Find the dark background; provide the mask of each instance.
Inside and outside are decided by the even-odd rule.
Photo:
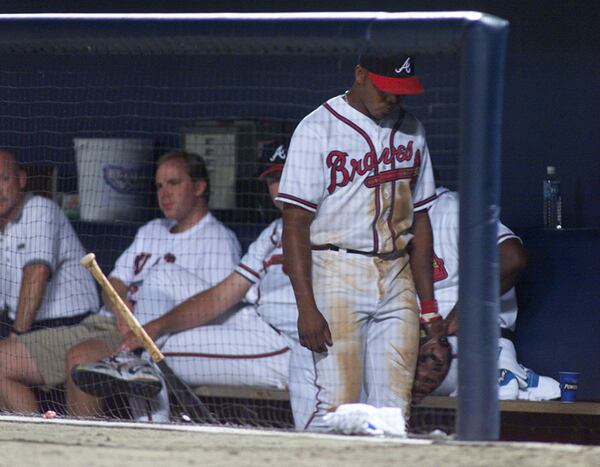
[[[344,2],[326,1],[283,2],[279,1],[209,1],[195,2],[173,1],[125,1],[116,2],[16,1],[8,0],[0,3],[0,11],[5,13],[68,12],[216,12],[221,11],[256,12],[283,11],[420,11],[475,10],[497,15],[510,21],[510,32],[506,71],[503,131],[502,220],[513,228],[540,227],[542,220],[541,182],[547,165],[555,165],[563,185],[563,221],[566,228],[600,227],[600,205],[598,193],[600,189],[600,137],[598,113],[600,106],[600,15],[597,1],[549,0],[543,2],[511,0],[500,1],[454,0],[384,1],[380,0]]]

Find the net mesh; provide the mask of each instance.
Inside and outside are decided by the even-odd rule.
[[[155,165],[160,155],[179,148],[200,154],[207,162],[211,185],[209,205],[214,216],[237,237],[227,244],[227,230],[214,229],[205,240],[212,245],[201,259],[207,274],[196,283],[185,275],[173,278],[167,270],[155,279],[156,291],[140,298],[154,314],[166,312],[189,295],[218,283],[238,264],[239,257],[259,235],[273,235],[273,222],[281,215],[271,202],[265,182],[257,180],[260,150],[268,143],[288,138],[298,122],[324,101],[351,88],[357,50],[315,51],[308,53],[233,53],[228,50],[208,54],[188,51],[185,55],[147,54],[143,45],[121,54],[65,54],[59,49],[14,50],[0,60],[1,145],[16,155],[29,174],[29,189],[54,201],[70,221],[85,251],[94,252],[104,273],[140,266],[142,250],[132,257],[122,256],[144,224],[162,215],[156,195]],[[263,318],[270,313],[245,307],[233,318],[228,316],[192,332],[178,334],[179,350],[163,343],[166,359],[216,415],[218,422],[289,428],[294,424],[287,394],[290,343]],[[404,106],[424,124],[433,163],[445,185],[453,189],[457,184],[459,75],[457,56],[418,56],[417,71],[426,89],[425,95],[406,98]],[[52,409],[75,416],[132,418],[131,400],[118,385],[110,386],[112,394],[92,411],[69,407],[70,395],[65,397],[64,367],[75,361],[73,353],[67,362],[51,362],[55,352],[40,350],[36,365],[44,368],[42,380],[23,382],[25,388],[35,388],[36,410]],[[425,406],[415,410],[410,430],[423,433],[437,427],[452,430],[446,411]],[[125,277],[132,302],[141,289],[153,287],[149,278],[138,284],[133,274]],[[63,284],[69,300],[83,300],[82,285],[71,278]],[[27,413],[32,408],[29,399],[4,400],[5,410]],[[54,338],[41,332],[28,334],[28,346],[54,346]],[[57,320],[83,317],[65,308],[40,326],[44,327],[66,324]],[[5,300],[5,334],[14,321],[15,301]],[[57,384],[43,384],[50,367],[58,367]],[[260,287],[254,286],[245,299],[248,303],[259,300]],[[161,237],[146,230],[150,243],[165,240]],[[190,256],[198,255],[193,242],[186,244]],[[169,419],[178,422],[181,410],[173,409]],[[1,358],[15,360],[23,356],[7,352]],[[136,412],[147,413],[150,402]],[[144,310],[135,312],[144,322]],[[172,407],[180,404],[171,394]],[[259,321],[244,324],[242,318]],[[243,358],[235,360],[235,349]],[[8,274],[1,281],[11,283]],[[160,264],[169,262],[163,255]]]

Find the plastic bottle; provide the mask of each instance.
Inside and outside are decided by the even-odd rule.
[[[562,204],[560,182],[556,173],[556,169],[553,165],[546,168],[546,176],[543,182],[544,221],[544,228],[549,229],[562,229]]]

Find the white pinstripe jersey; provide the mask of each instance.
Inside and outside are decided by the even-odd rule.
[[[46,198],[27,194],[16,219],[7,225],[4,232],[0,234],[0,308],[7,306],[10,319],[15,320],[24,268],[30,264],[46,264],[51,273],[42,302],[35,316],[36,321],[74,316],[99,309],[99,300],[93,277],[78,263],[85,252],[71,224],[57,204]]]
[[[459,194],[451,191],[446,188],[441,187],[436,190],[437,198],[428,211],[433,232],[434,244],[434,289],[439,308],[439,313],[445,318],[458,300],[458,272],[459,262],[458,251],[459,229]],[[517,305],[515,289],[513,288],[500,297],[500,327],[514,329],[517,315]],[[520,241],[519,237],[503,224],[498,222],[498,244],[510,238],[515,238]]]
[[[257,305],[257,311],[262,318],[277,329],[289,333],[296,333],[298,316],[294,293],[290,280],[283,267],[282,230],[282,219],[276,219],[267,227],[251,245],[235,270],[248,280],[254,284],[245,297],[247,302]]]
[[[299,206],[315,213],[315,218],[311,225],[310,236],[312,245],[333,244],[341,248],[353,249],[367,252],[386,253],[403,249],[413,236],[409,231],[413,221],[413,211],[427,209],[436,195],[429,153],[422,124],[411,114],[399,108],[392,116],[377,123],[348,104],[342,95],[329,100],[302,120],[293,134],[277,200]]]

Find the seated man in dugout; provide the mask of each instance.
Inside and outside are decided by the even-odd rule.
[[[549,377],[541,376],[532,370],[518,363],[514,340],[514,331],[518,312],[515,286],[527,262],[527,253],[520,239],[507,227],[499,221],[497,238],[499,249],[500,279],[500,305],[499,324],[501,336],[498,343],[499,400],[547,400],[560,398],[559,382]],[[458,353],[456,333],[458,329],[458,281],[459,199],[458,194],[440,186],[436,191],[436,198],[429,210],[429,215],[433,233],[434,247],[434,287],[440,313],[445,320],[454,357]],[[442,384],[432,394],[456,396],[457,386],[457,358],[452,361],[449,372]]]
[[[240,245],[235,235],[211,214],[208,207],[209,189],[208,173],[203,159],[198,155],[181,151],[164,154],[158,161],[155,178],[158,203],[164,217],[150,221],[139,229],[132,243],[116,262],[114,270],[109,274],[109,280],[119,295],[143,325],[150,309],[165,312],[177,303],[199,291],[217,284],[233,270],[240,257]],[[86,381],[86,373],[74,373],[81,378],[77,382],[84,388],[96,388],[90,392],[81,391],[71,377],[71,369],[78,365],[100,361],[95,365],[142,379],[149,384],[160,385],[162,380],[148,372],[147,364],[133,353],[120,352],[122,339],[129,333],[129,327],[114,308],[109,298],[105,294],[102,315],[116,316],[118,331],[110,343],[99,339],[91,339],[77,344],[69,350],[66,361],[68,372],[66,398],[69,414],[77,416],[94,416],[104,414],[103,395],[117,396],[123,391],[119,385],[106,386],[103,378],[99,388],[93,384],[98,380]]]
[[[0,410],[16,412],[38,412],[38,402],[30,386],[34,385],[47,389],[65,382],[65,359],[68,348],[79,341],[91,338],[112,341],[110,336],[114,326],[112,318],[98,316],[99,303],[97,290],[93,278],[79,263],[85,252],[73,228],[60,208],[51,200],[25,192],[27,175],[19,166],[13,154],[5,150],[0,151],[0,305],[7,313],[8,334],[0,342]]]
[[[316,396],[312,383],[312,361],[309,350],[299,345],[297,330],[297,307],[291,283],[283,267],[282,236],[282,221],[279,217],[267,227],[252,244],[233,272],[216,286],[195,295],[163,315],[158,314],[143,327],[153,339],[160,342],[167,338],[162,348],[167,363],[180,378],[190,386],[205,385],[227,385],[289,388],[292,408],[296,429],[304,430],[312,412],[312,403]],[[95,365],[80,365],[73,370],[78,380],[100,382],[97,389],[114,387],[125,388],[130,396],[130,403],[135,418],[144,421],[164,422],[170,419],[168,388],[163,384],[156,387],[150,384],[146,374],[133,375],[120,371],[118,367],[109,367],[102,363]],[[276,141],[263,150],[264,165],[259,177],[267,183],[272,200],[277,196],[281,174],[288,153],[285,141]],[[141,345],[131,332],[124,340],[123,345],[126,349],[135,349]],[[88,386],[86,390],[94,392],[96,388]],[[281,209],[281,203],[276,202],[277,209]]]

